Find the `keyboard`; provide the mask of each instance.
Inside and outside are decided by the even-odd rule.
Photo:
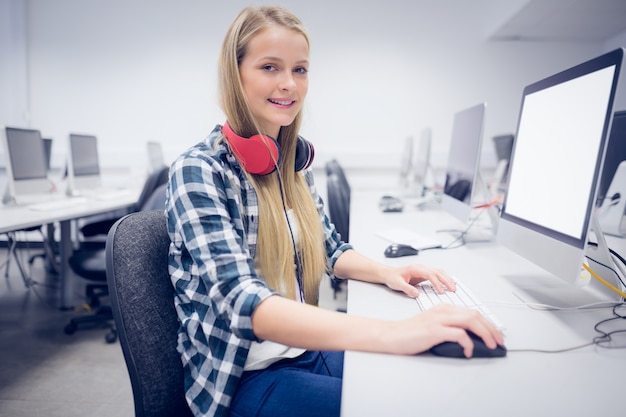
[[[420,291],[420,295],[415,299],[421,311],[429,309],[439,304],[446,303],[470,308],[479,311],[487,318],[500,330],[504,330],[504,326],[500,320],[475,296],[471,292],[465,284],[455,279],[457,283],[457,287],[456,291],[446,291],[442,294],[438,294],[430,282],[425,282],[419,285]]]
[[[404,229],[386,229],[377,232],[376,235],[392,243],[405,244],[419,250],[426,249],[438,248],[443,246],[442,242],[438,239],[429,235],[420,234]]]
[[[35,211],[51,211],[65,209],[79,206],[80,205],[84,204],[88,201],[83,198],[66,198],[62,199],[53,200],[27,205],[28,209]]]

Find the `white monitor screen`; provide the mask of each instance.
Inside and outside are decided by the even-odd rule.
[[[504,201],[498,233],[499,240],[523,256],[556,275],[569,280],[577,278],[582,262],[595,199],[596,186],[602,162],[614,95],[623,53],[620,49],[527,86],[524,91],[509,174],[508,189]]]

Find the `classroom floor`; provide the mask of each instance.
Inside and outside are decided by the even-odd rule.
[[[6,249],[0,249],[0,416],[5,417],[85,417],[134,416],[134,409],[131,387],[119,342],[109,344],[104,340],[108,330],[102,326],[77,331],[74,335],[66,335],[63,330],[68,321],[80,312],[62,311],[58,308],[57,279],[46,277],[43,261],[37,260],[32,264],[31,277],[39,283],[27,289],[13,261],[10,265],[8,277],[5,277]],[[320,306],[332,309],[345,309],[346,297],[345,288],[334,297],[329,282],[322,282],[320,289]],[[74,286],[76,299],[80,301],[83,287],[78,277]],[[26,266],[29,257],[34,251],[23,249],[19,251]]]

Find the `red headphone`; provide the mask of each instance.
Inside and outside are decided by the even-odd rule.
[[[239,160],[243,168],[249,173],[259,175],[266,175],[271,173],[276,169],[276,165],[280,162],[280,148],[276,140],[266,135],[254,135],[248,138],[241,137],[235,133],[226,121],[222,127],[222,130],[233,152]],[[296,146],[295,169],[296,172],[309,167],[312,163],[314,156],[314,149],[312,144],[299,136]]]

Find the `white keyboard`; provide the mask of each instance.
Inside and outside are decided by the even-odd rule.
[[[442,247],[443,245],[441,241],[435,237],[428,235],[419,234],[405,229],[385,229],[377,232],[376,235],[392,243],[402,244],[406,244],[416,249],[428,249]]]
[[[53,200],[27,205],[30,210],[37,211],[51,211],[65,209],[79,206],[86,203],[88,201],[84,198],[65,198],[63,199]]]
[[[429,282],[425,282],[419,285],[420,291],[420,295],[415,299],[421,311],[424,311],[437,305],[442,303],[446,303],[471,308],[481,312],[487,318],[500,330],[505,330],[502,322],[495,316],[489,310],[478,298],[473,295],[466,285],[457,280],[456,291],[446,291],[442,294],[438,294]]]

